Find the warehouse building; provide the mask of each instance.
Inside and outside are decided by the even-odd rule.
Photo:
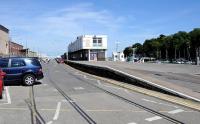
[[[71,60],[79,60],[96,61],[105,61],[106,57],[107,43],[107,36],[105,35],[83,35],[78,37],[77,37],[76,41],[73,42],[69,44],[68,49],[68,59]]]

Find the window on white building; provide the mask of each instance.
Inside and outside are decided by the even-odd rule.
[[[102,46],[102,38],[98,38],[94,37],[93,40],[93,46],[96,47],[98,46]]]

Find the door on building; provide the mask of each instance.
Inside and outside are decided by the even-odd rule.
[[[97,61],[97,53],[90,53],[90,60],[93,61]]]

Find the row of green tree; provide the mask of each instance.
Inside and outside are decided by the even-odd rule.
[[[197,56],[199,56],[200,52],[200,28],[195,28],[190,32],[180,31],[172,35],[166,36],[162,34],[159,37],[145,40],[143,44],[137,43],[136,43],[129,47],[127,47],[124,49],[124,53],[126,57],[132,56],[133,55],[133,51],[135,51],[135,55],[136,54],[141,57],[153,57],[160,60],[168,60],[172,61],[174,59],[183,58],[187,60],[196,60]]]

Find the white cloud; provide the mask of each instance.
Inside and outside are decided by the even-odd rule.
[[[45,51],[51,54],[57,53],[60,49],[63,53],[66,48],[68,43],[74,40],[77,35],[88,34],[113,34],[119,30],[123,25],[126,21],[126,16],[116,16],[111,12],[105,9],[101,10],[97,10],[92,3],[84,3],[71,6],[67,6],[66,8],[62,8],[54,11],[50,11],[39,14],[41,15],[36,15],[32,18],[26,16],[12,15],[6,15],[4,22],[11,28],[11,35],[15,41],[18,40],[24,40],[22,44],[26,44],[24,42],[28,41],[28,47],[37,48],[41,50],[39,51],[45,52]],[[11,20],[12,17],[16,20]]]

